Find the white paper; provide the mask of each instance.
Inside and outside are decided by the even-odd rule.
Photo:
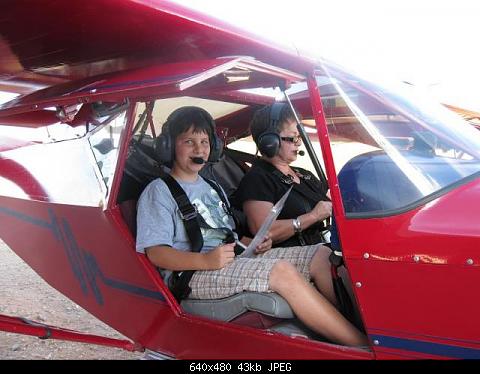
[[[255,250],[257,246],[263,242],[264,238],[267,234],[283,208],[286,200],[293,186],[287,190],[287,191],[275,205],[271,208],[270,212],[264,221],[262,225],[253,239],[243,253],[238,257],[253,257],[255,254]]]

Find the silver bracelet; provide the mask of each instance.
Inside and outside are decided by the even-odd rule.
[[[294,232],[297,233],[301,232],[302,231],[301,227],[301,223],[299,219],[298,220],[298,216],[297,218],[293,219],[292,222],[294,228]]]

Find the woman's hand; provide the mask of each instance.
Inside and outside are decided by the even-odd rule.
[[[235,243],[225,244],[221,245],[206,253],[205,253],[209,270],[216,270],[221,269],[233,261],[235,256],[234,249]]]
[[[272,243],[273,243],[269,232],[264,238],[263,242],[256,247],[255,253],[258,254],[264,253],[272,248]]]
[[[332,203],[328,201],[319,201],[313,209],[312,208],[311,214],[315,216],[316,221],[322,221],[328,217],[331,216],[332,212]]]

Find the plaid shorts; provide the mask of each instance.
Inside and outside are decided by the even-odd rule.
[[[269,287],[269,277],[272,269],[276,262],[280,260],[286,260],[295,266],[308,282],[310,281],[310,275],[309,266],[315,253],[321,246],[320,243],[315,245],[280,248],[274,248],[253,258],[237,258],[231,263],[225,267],[219,270],[197,271],[194,274],[189,284],[192,290],[189,298],[196,299],[215,299],[224,298],[244,291],[263,292],[274,292]]]

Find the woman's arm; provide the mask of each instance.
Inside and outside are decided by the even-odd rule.
[[[234,243],[230,243],[219,246],[209,252],[203,253],[178,250],[167,246],[154,246],[146,248],[146,255],[153,264],[161,268],[174,271],[197,270],[216,270],[222,268],[234,260]]]
[[[293,236],[295,233],[292,220],[297,217],[300,221],[302,230],[306,229],[315,223],[324,219],[331,214],[331,202],[320,201],[313,210],[300,216],[289,219],[278,220],[274,222],[270,230],[270,232],[273,243],[281,242]],[[269,213],[273,205],[272,203],[263,201],[250,200],[243,203],[243,209],[246,215],[250,231],[254,234],[256,234]]]

